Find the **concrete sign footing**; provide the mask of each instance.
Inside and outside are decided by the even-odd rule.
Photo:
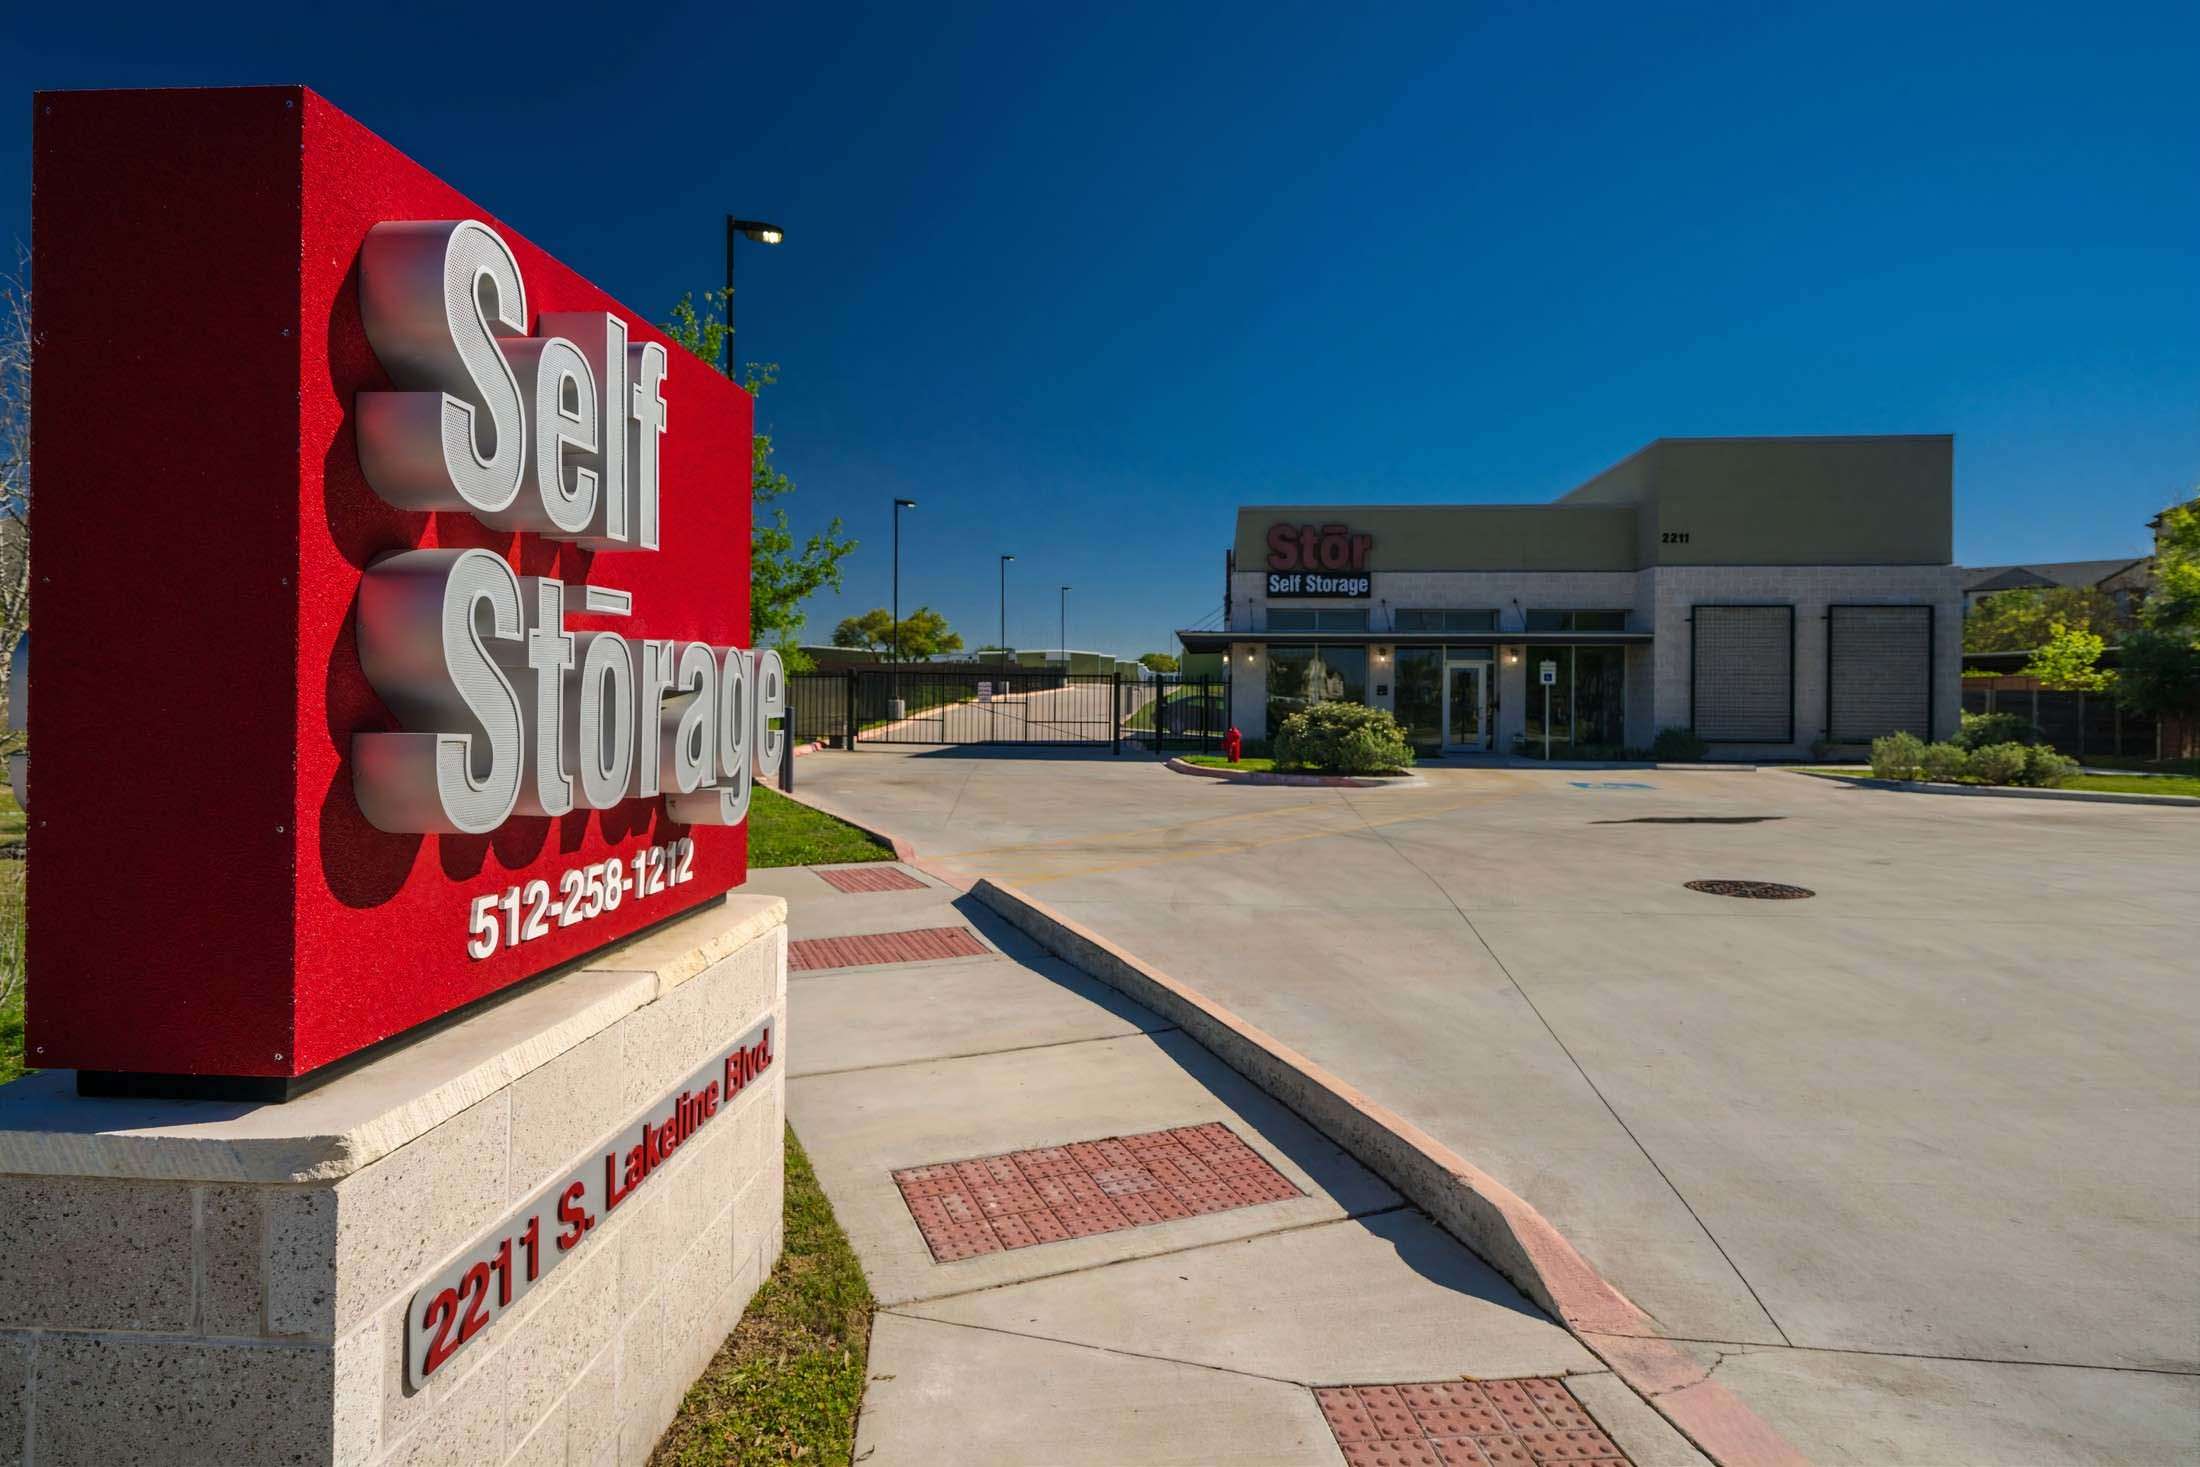
[[[388,1050],[285,1105],[78,1098],[69,1071],[42,1072],[0,1089],[0,1458],[34,1464],[92,1462],[377,1464],[426,1458],[642,1461],[782,1250],[786,909],[779,898],[733,895]],[[440,1342],[434,1371],[417,1368]]]

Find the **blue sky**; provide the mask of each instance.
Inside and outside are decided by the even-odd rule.
[[[743,252],[740,351],[782,364],[761,412],[798,484],[797,527],[840,513],[860,538],[844,594],[815,604],[811,632],[887,599],[889,499],[921,501],[903,525],[903,608],[932,603],[977,644],[995,629],[997,554],[1011,551],[1010,640],[1053,643],[1059,584],[1071,583],[1070,641],[1136,654],[1216,609],[1234,506],[1249,502],[1542,501],[1661,434],[1954,432],[1958,557],[1970,564],[2140,554],[2148,516],[2200,477],[2200,9],[2166,6],[1619,7],[1012,5],[530,7],[523,23],[460,6],[42,5],[0,20],[0,79],[17,100],[0,132],[0,234],[27,236],[32,88],[305,81],[647,315],[719,277],[719,218],[729,210],[782,222],[787,245]]]

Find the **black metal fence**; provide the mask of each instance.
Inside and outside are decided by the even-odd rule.
[[[1217,752],[1229,724],[1227,686],[1223,680],[1164,677],[1138,684],[1133,700],[1125,703],[1124,736],[1157,754],[1173,752]]]
[[[1124,742],[1159,753],[1217,750],[1228,723],[1226,684],[1220,680],[1140,679],[1039,670],[927,664],[796,674],[788,678],[788,703],[795,740],[850,748],[864,744],[1102,746],[1119,750]]]
[[[1998,687],[2000,680],[1967,679],[1961,696],[1966,713],[2004,712],[2027,718],[2040,729],[2042,738],[2060,752],[2081,759],[2089,755],[2156,757],[2158,732],[2155,719],[2124,713],[2112,695],[2048,690],[2032,686]]]

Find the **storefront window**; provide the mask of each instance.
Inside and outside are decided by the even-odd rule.
[[[1271,645],[1268,650],[1267,691],[1267,727],[1270,737],[1274,736],[1288,716],[1306,706],[1310,700],[1310,680],[1315,650],[1310,646]]]
[[[1269,735],[1274,736],[1285,718],[1317,701],[1366,702],[1367,648],[1277,645],[1270,647],[1267,681]]]
[[[1544,736],[1545,690],[1539,680],[1539,666],[1545,659],[1557,663],[1557,682],[1549,688],[1549,730],[1554,746],[1619,748],[1625,738],[1625,648],[1614,646],[1556,646],[1530,648],[1525,727],[1527,743],[1539,749]]]
[[[1495,610],[1462,610],[1400,609],[1394,615],[1394,629],[1403,632],[1485,631],[1495,630],[1496,614]]]
[[[1318,656],[1322,671],[1320,683],[1322,700],[1366,703],[1368,652],[1364,646],[1318,648]]]
[[[1365,608],[1341,610],[1271,607],[1267,613],[1267,628],[1272,631],[1363,631],[1368,629],[1368,613]]]
[[[1531,610],[1526,613],[1525,626],[1528,631],[1616,631],[1625,629],[1628,613],[1623,610]]]
[[[1615,646],[1587,646],[1574,648],[1571,708],[1573,720],[1572,741],[1578,745],[1620,746],[1624,741],[1624,648]]]
[[[1441,745],[1442,733],[1442,670],[1444,659],[1442,649],[1431,647],[1400,647],[1396,654],[1395,714],[1404,729],[1408,742],[1416,747],[1433,749]]]

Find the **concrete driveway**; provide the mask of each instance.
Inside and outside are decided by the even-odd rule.
[[[1821,1463],[2157,1463],[2200,1459],[2200,958],[2200,811],[1873,792],[1777,771],[1430,771],[1423,789],[1352,791],[1235,786],[1173,774],[1143,756],[938,749],[822,755],[801,761],[803,788],[951,864],[1016,884],[1213,996],[1422,1125],[1532,1201],[1671,1336],[1697,1342],[1720,1379]],[[1753,901],[1698,894],[1682,882],[1723,876],[1793,883],[1817,892],[1807,901]]]

